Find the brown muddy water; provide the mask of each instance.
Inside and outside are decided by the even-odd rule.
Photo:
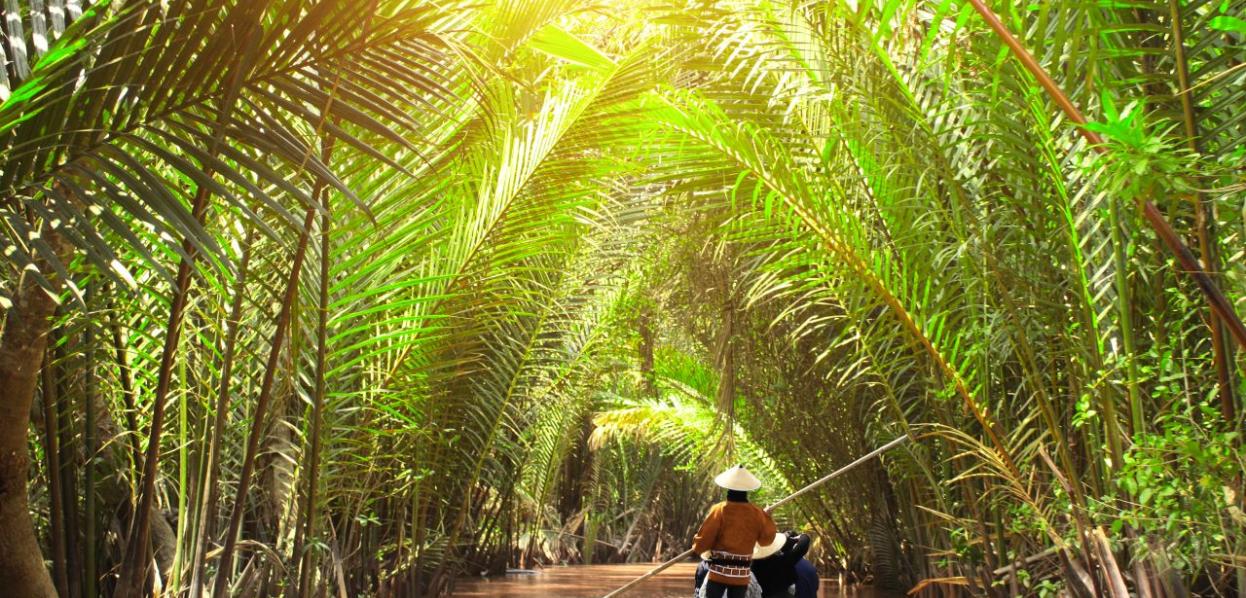
[[[545,568],[538,573],[475,579],[459,579],[452,594],[457,597],[502,598],[597,598],[648,572],[655,564],[628,564],[555,567]],[[676,565],[636,587],[625,596],[632,598],[691,598],[696,565],[692,562]],[[821,585],[820,596],[826,598],[891,598],[899,595],[880,592],[867,587],[840,587],[825,578]]]

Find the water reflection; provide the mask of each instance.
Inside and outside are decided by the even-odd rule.
[[[520,598],[556,597],[575,598],[597,598],[650,570],[654,564],[627,564],[560,567],[547,568],[536,574],[512,575],[503,577],[460,580],[451,595],[461,597]],[[696,564],[686,563],[677,565],[639,586],[629,596],[636,598],[689,598],[692,594],[692,582]],[[824,579],[820,595],[826,598],[844,597],[867,598],[889,598],[892,594],[878,592],[870,588],[841,588]]]

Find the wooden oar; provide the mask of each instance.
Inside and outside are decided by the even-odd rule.
[[[897,438],[861,457],[847,465],[809,484],[790,495],[766,507],[764,511],[768,513],[798,497],[887,451],[901,444],[910,438],[906,435]],[[688,550],[659,565],[650,571],[605,595],[601,598],[612,598],[622,594],[673,565],[693,555],[694,549]]]

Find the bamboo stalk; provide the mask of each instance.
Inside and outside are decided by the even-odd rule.
[[[779,507],[805,494],[895,447],[907,441],[910,437],[906,435],[897,438],[844,466],[802,488],[765,508],[766,513],[770,513]],[[612,598],[622,594],[631,589],[635,586],[694,554],[694,549],[689,549],[684,552],[659,565],[648,572],[613,591],[606,594],[601,598]]]

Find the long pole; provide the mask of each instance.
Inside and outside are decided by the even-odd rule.
[[[782,499],[766,507],[765,511],[769,513],[781,506],[799,497],[893,448],[907,441],[910,438],[906,435],[897,438],[825,476],[811,483]],[[693,555],[693,549],[689,549],[684,552],[663,563],[641,576],[605,595],[601,598],[612,598],[622,594],[675,564],[684,560]]]

